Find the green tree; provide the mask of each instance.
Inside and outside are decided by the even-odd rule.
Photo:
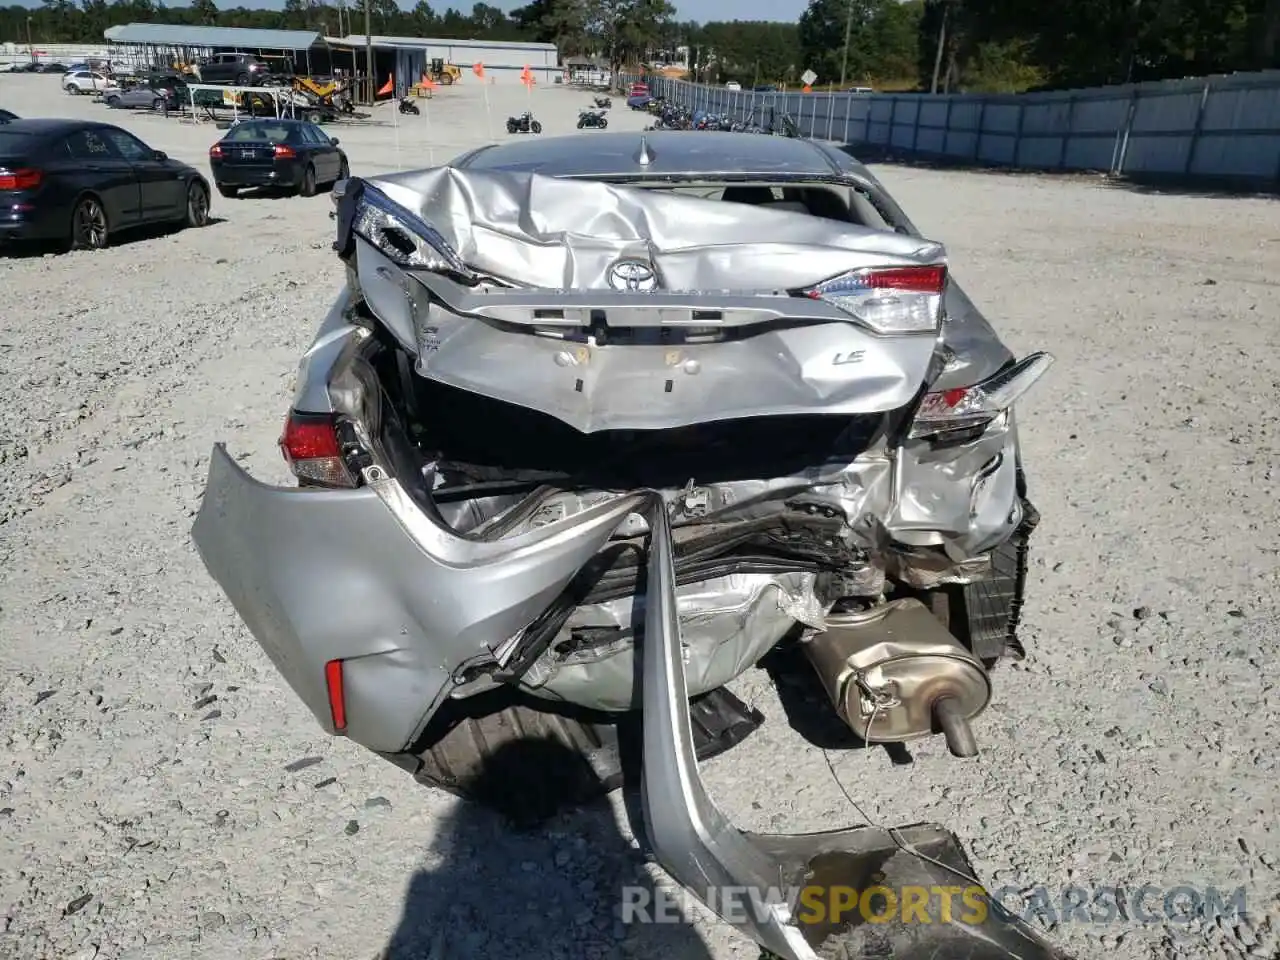
[[[217,24],[219,12],[214,0],[192,0],[189,9],[192,17],[197,24],[212,25]]]
[[[820,83],[864,81],[899,77],[915,63],[918,53],[917,31],[909,28],[919,15],[915,8],[905,12],[898,0],[812,0],[798,23],[798,38],[804,66],[818,74]]]

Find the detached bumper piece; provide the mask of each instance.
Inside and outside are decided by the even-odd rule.
[[[712,802],[700,778],[687,693],[676,601],[673,544],[669,518],[659,497],[649,502],[650,532],[642,675],[644,720],[642,790],[646,832],[658,862],[692,894],[771,953],[787,960],[818,960],[819,955],[924,960],[952,957],[972,960],[1068,960],[1026,924],[1002,910],[972,878],[972,872],[958,839],[940,826],[923,824],[900,828],[861,827],[810,835],[759,835],[738,830]],[[955,892],[953,898],[940,904],[938,887]],[[917,904],[913,910],[904,909],[908,897]],[[921,891],[931,899],[921,904]]]

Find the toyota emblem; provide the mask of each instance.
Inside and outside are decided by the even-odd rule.
[[[658,284],[656,271],[649,263],[638,260],[622,260],[614,264],[610,269],[608,276],[610,285],[615,289],[632,292],[654,290]]]

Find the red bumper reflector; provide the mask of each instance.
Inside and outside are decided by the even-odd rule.
[[[343,660],[333,660],[326,663],[325,668],[325,676],[332,721],[336,733],[342,733],[346,727],[345,697],[343,683]]]

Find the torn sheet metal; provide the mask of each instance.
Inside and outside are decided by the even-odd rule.
[[[798,614],[822,624],[824,611],[814,597],[814,573],[734,574],[676,588],[690,696],[702,694],[728,683],[752,665],[795,626]],[[534,693],[599,710],[616,711],[640,708],[641,689],[635,681],[638,671],[636,625],[644,623],[645,598],[641,595],[577,607],[548,650],[521,680]]]
[[[561,179],[534,174],[439,167],[367,179],[368,183],[433,228],[458,257],[474,270],[525,286],[564,290],[619,289],[611,268],[630,257],[650,266],[657,275],[631,289],[773,291],[804,287],[861,266],[894,263],[938,264],[946,260],[943,245],[924,239],[798,213],[587,180]]]

